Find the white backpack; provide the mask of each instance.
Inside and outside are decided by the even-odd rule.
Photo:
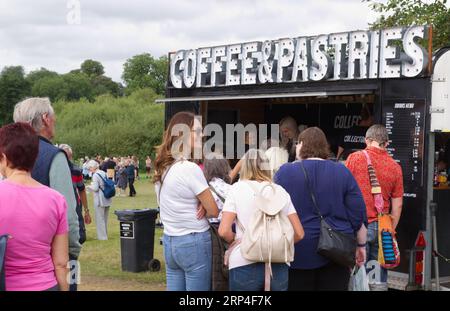
[[[255,197],[253,203],[255,212],[252,216],[245,231],[238,222],[244,232],[240,246],[242,256],[249,261],[269,263],[291,263],[294,259],[294,229],[289,219],[282,211],[290,199],[288,194],[271,183],[265,184],[260,191],[250,182],[245,182],[251,187],[254,192]],[[263,191],[269,187],[271,191]]]

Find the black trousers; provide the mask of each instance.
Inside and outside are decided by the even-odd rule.
[[[288,290],[293,291],[347,291],[351,272],[349,268],[331,262],[325,266],[315,269],[306,270],[298,269],[289,269],[289,285]]]
[[[128,180],[130,192],[129,195],[132,196],[136,195],[136,191],[134,185],[134,183],[135,179],[133,178],[129,178]]]

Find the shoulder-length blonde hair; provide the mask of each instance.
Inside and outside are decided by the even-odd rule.
[[[195,117],[194,113],[183,111],[177,113],[172,117],[164,134],[162,144],[156,147],[156,155],[154,163],[155,173],[154,172],[153,182],[155,183],[161,181],[162,176],[167,168],[175,162],[175,155],[172,154],[172,147],[180,138],[183,133],[174,134],[172,130],[175,126],[183,124],[189,126],[187,127],[192,128],[194,123]]]
[[[269,161],[262,150],[254,149],[250,149],[244,156],[242,160],[242,164],[240,172],[240,178],[244,180],[248,180],[265,181],[271,182],[272,181]]]

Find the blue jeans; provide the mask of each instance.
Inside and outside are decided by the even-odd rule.
[[[260,291],[264,290],[265,278],[265,263],[255,263],[253,264],[247,265],[231,269],[229,272],[229,287],[230,291]],[[271,280],[271,291],[287,291],[288,287],[289,269],[288,265],[281,263],[271,263],[273,277]]]
[[[367,263],[372,260],[378,261],[378,252],[379,248],[378,239],[378,222],[374,221],[368,225],[367,244],[366,249],[367,257],[366,268],[368,274],[373,268],[367,265]],[[384,267],[379,266],[380,272],[379,279],[377,276],[376,282],[387,283],[387,269],[383,268]]]
[[[212,248],[211,241],[211,234],[209,230],[202,233],[193,233],[182,236],[170,236],[164,235],[163,240],[165,261],[166,263],[166,270],[167,290],[172,291],[209,291],[211,287]]]

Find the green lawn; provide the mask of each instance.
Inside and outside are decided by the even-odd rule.
[[[135,183],[137,193],[137,197],[120,197],[116,196],[113,200],[108,223],[108,241],[100,241],[96,240],[96,232],[94,219],[92,223],[87,226],[87,241],[84,243],[80,257],[81,275],[81,281],[80,290],[165,290],[165,268],[162,247],[159,243],[159,239],[162,234],[162,230],[157,228],[155,234],[155,249],[154,258],[161,260],[161,271],[157,272],[144,272],[138,273],[122,272],[121,267],[120,250],[119,223],[114,212],[116,210],[153,208],[157,208],[156,198],[153,185],[150,180],[144,178]],[[95,215],[92,203],[92,195],[89,194],[90,213],[93,219]]]

